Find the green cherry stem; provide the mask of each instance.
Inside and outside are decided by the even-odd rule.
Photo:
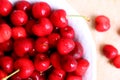
[[[2,80],[6,80],[14,75],[20,71],[19,69],[15,71],[9,75],[2,79]]]
[[[90,18],[86,16],[76,15],[67,15],[67,17],[82,17],[87,21],[89,22],[90,20]]]

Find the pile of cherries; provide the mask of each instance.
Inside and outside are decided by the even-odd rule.
[[[13,6],[8,0],[1,0],[0,3],[0,80],[52,80],[82,80],[82,77],[85,73],[89,66],[89,62],[85,59],[83,58],[84,52],[84,50],[80,42],[76,41],[75,38],[75,33],[73,29],[68,23],[65,10],[61,9],[58,9],[54,10],[50,7],[48,3],[44,2],[37,2],[32,4],[26,1],[20,1],[16,2]]]

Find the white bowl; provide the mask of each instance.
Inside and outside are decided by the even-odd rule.
[[[83,77],[83,80],[96,80],[96,50],[95,46],[94,41],[92,38],[91,33],[88,28],[89,27],[85,19],[81,17],[68,17],[69,25],[70,25],[74,28],[75,32],[75,35],[77,36],[75,36],[78,41],[80,41],[83,46],[84,50],[84,58],[88,60],[90,63],[90,65],[86,73]],[[26,0],[32,3],[42,1],[46,2],[54,9],[64,9],[67,13],[67,15],[80,15],[64,0]],[[8,0],[11,1],[13,3],[14,3],[19,0]]]

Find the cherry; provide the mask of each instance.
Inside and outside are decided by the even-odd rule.
[[[1,80],[8,75],[4,72],[4,71],[0,69],[0,80]]]
[[[44,52],[48,51],[49,47],[49,45],[48,38],[42,37],[40,38],[38,38],[35,42],[35,47],[36,51],[40,52]]]
[[[15,40],[14,45],[14,50],[17,56],[22,57],[26,54],[30,52],[33,48],[33,40],[29,38],[23,38]]]
[[[8,16],[12,10],[12,5],[9,0],[1,0],[0,3],[0,15],[3,16]]]
[[[96,27],[95,27],[97,31],[102,32],[107,31],[110,27],[110,22],[108,18],[109,17],[107,17],[103,15],[100,15],[95,18]]]
[[[0,43],[4,42],[10,39],[11,37],[11,29],[9,25],[4,23],[5,24],[0,24]]]
[[[19,58],[19,59],[15,61],[14,65],[14,69],[17,69],[15,70],[19,69],[20,70],[17,74],[20,78],[24,79],[30,77],[34,70],[34,66],[32,61],[30,59],[24,58]]]
[[[12,23],[16,26],[26,25],[24,24],[26,24],[28,20],[28,16],[27,15],[24,11],[20,10],[14,10],[11,14],[10,18]]]
[[[54,69],[50,75],[49,76],[49,80],[64,80],[66,74],[64,70],[60,69]]]
[[[27,34],[25,28],[24,28],[21,26],[15,26],[17,27],[13,27],[12,30],[12,36],[14,39],[25,38],[27,37]]]
[[[34,71],[30,77],[24,80],[45,80],[45,78],[44,74],[40,74],[38,71]]]
[[[56,46],[59,39],[60,39],[60,35],[57,33],[51,33],[48,37],[50,47],[55,47]]]
[[[77,61],[78,63],[76,70],[73,72],[77,75],[83,76],[87,70],[89,66],[89,62],[85,59],[80,59]]]
[[[3,70],[7,73],[11,73],[13,70],[13,58],[9,56],[4,56],[0,58],[1,63],[0,66],[2,69]]]
[[[66,80],[82,80],[82,78],[83,77],[79,76],[72,74],[68,74]]]
[[[35,4],[34,2],[32,9],[32,13],[35,18],[40,19],[42,17],[48,17],[51,11],[51,9],[48,3],[44,2],[36,2]]]
[[[65,27],[60,29],[60,34],[61,32],[62,37],[69,38],[73,39],[75,34],[75,33],[72,27],[71,26],[67,26]]]
[[[27,1],[17,1],[15,4],[15,8],[18,10],[29,11],[31,8],[31,4]]]
[[[36,23],[35,20],[32,19],[28,21],[25,26],[26,31],[28,35],[33,35],[32,28],[35,23]]]
[[[12,50],[13,48],[13,43],[12,39],[10,39],[2,43],[0,43],[0,50],[4,52],[8,52]]]
[[[52,30],[53,32],[53,28],[52,24],[49,19],[45,18],[41,18],[38,24],[35,24],[32,28],[33,33],[37,36],[45,36],[51,34]]]
[[[84,51],[82,46],[80,42],[76,41],[75,42],[75,48],[68,54],[72,55],[75,59],[80,59],[83,55],[83,51]]]
[[[17,74],[13,75],[10,79],[11,80],[22,80],[22,78],[20,78],[18,74],[16,75]]]
[[[73,57],[69,55],[66,55],[62,57],[60,62],[61,62],[62,69],[66,71],[67,72],[72,72],[76,70],[77,66],[77,62]]]
[[[66,38],[62,38],[60,39],[59,40],[57,45],[57,49],[58,51],[61,55],[65,55],[69,53],[74,49],[75,45],[74,41],[72,39]]]
[[[43,72],[47,70],[47,68],[48,70],[50,66],[50,62],[49,58],[44,54],[41,53],[37,54],[34,60],[34,65],[36,70],[40,72]]]
[[[103,52],[105,56],[109,59],[113,59],[114,58],[118,55],[118,51],[114,46],[110,44],[107,44],[103,46]]]
[[[50,60],[53,67],[57,69],[62,69],[61,66],[60,62],[61,58],[61,55],[60,57],[59,53],[55,52],[50,55]]]
[[[113,61],[113,65],[117,68],[120,68],[120,55],[118,55],[113,59],[112,63]]]
[[[61,9],[60,9],[53,11],[52,15],[51,13],[50,19],[54,26],[61,28],[66,27],[68,24],[68,22],[66,18],[66,14],[65,10]]]

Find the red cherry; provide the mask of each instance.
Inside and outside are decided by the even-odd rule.
[[[110,22],[108,18],[109,17],[107,17],[103,15],[100,15],[95,18],[96,27],[95,27],[97,31],[102,32],[107,31],[110,27]]]
[[[35,47],[36,51],[40,52],[44,52],[48,51],[49,47],[49,45],[48,38],[42,37],[40,38],[38,38],[35,42]]]
[[[17,27],[13,27],[12,30],[12,36],[14,39],[25,38],[26,38],[27,34],[25,28],[24,28],[21,26],[15,26]]]
[[[68,74],[66,80],[82,80],[82,78],[83,77],[79,76],[72,74]]]
[[[27,1],[17,1],[15,4],[16,9],[18,10],[29,11],[31,8],[31,4]]]
[[[51,9],[48,3],[44,2],[36,2],[35,4],[34,2],[32,9],[32,13],[35,18],[40,19],[42,17],[48,17],[51,11]]]
[[[5,24],[6,23],[5,20],[0,17],[0,24]]]
[[[52,24],[49,19],[45,18],[41,18],[39,24],[35,24],[32,28],[33,33],[37,36],[44,36],[48,35],[53,31],[53,27]]]
[[[23,38],[16,40],[14,43],[14,50],[17,55],[17,56],[22,57],[26,54],[30,52],[33,48],[33,40],[29,38]]]
[[[4,52],[8,52],[12,50],[13,48],[13,43],[12,39],[10,39],[2,43],[0,43],[0,50]]]
[[[34,65],[36,70],[42,72],[46,71],[49,67],[50,66],[50,62],[49,58],[44,54],[41,53],[37,54],[34,61]]]
[[[113,45],[107,44],[105,46],[104,44],[103,51],[104,55],[109,59],[113,59],[114,58],[118,55],[118,51]]]
[[[67,72],[72,72],[76,70],[77,66],[77,62],[73,57],[69,55],[66,55],[62,57],[60,63],[61,61],[61,65],[64,71],[65,70]]]
[[[31,19],[33,20],[29,20],[26,24],[25,28],[28,35],[33,35],[32,28],[34,24],[35,26],[36,21],[35,23],[35,20]]]
[[[73,28],[71,26],[67,26],[65,27],[60,29],[60,34],[61,32],[62,37],[69,38],[73,39],[75,34]]]
[[[50,47],[55,47],[56,46],[59,39],[60,39],[60,35],[57,33],[51,33],[48,37]]]
[[[61,28],[66,27],[68,24],[68,20],[66,18],[66,14],[65,10],[61,9],[60,9],[53,11],[53,12],[50,17],[50,19],[54,26]]]
[[[77,61],[78,63],[76,70],[74,71],[76,75],[78,75],[83,76],[87,70],[89,66],[89,62],[85,59],[80,59]]]
[[[9,25],[5,24],[0,24],[0,43],[4,42],[10,39],[11,37],[11,29]]]
[[[1,80],[8,75],[4,72],[4,71],[0,69],[0,80]]]
[[[31,76],[27,79],[25,80],[45,80],[45,76],[44,75],[39,73],[38,71],[34,71]]]
[[[65,71],[64,71],[60,69],[54,69],[50,75],[49,76],[49,80],[64,80],[66,74]]]
[[[76,59],[80,59],[83,55],[83,50],[84,52],[82,45],[79,43],[81,42],[75,41],[75,47],[69,54],[75,58]]]
[[[28,16],[27,15],[24,11],[20,10],[14,10],[11,14],[10,18],[12,23],[17,26],[25,25],[26,24],[28,20]]]
[[[17,74],[20,78],[24,79],[30,77],[30,76],[33,72],[34,70],[34,66],[32,61],[26,58],[19,58],[19,59],[15,61],[14,65],[14,69],[17,69],[15,70],[19,69],[20,70]]]
[[[12,57],[8,56],[4,56],[0,58],[1,64],[0,65],[2,69],[3,70],[7,73],[11,73],[13,70],[13,61]]]
[[[74,41],[72,39],[66,38],[62,38],[60,39],[59,40],[57,45],[57,49],[58,51],[61,55],[65,55],[69,53],[74,49],[75,45]]]
[[[0,2],[0,14],[1,16],[5,16],[9,15],[12,10],[12,5],[9,0],[3,0],[1,1]]]
[[[62,69],[61,66],[60,62],[61,56],[60,57],[59,53],[55,52],[51,54],[50,59],[52,66],[57,69]]]
[[[120,55],[118,55],[113,59],[112,63],[113,61],[113,65],[117,68],[120,68]]]

